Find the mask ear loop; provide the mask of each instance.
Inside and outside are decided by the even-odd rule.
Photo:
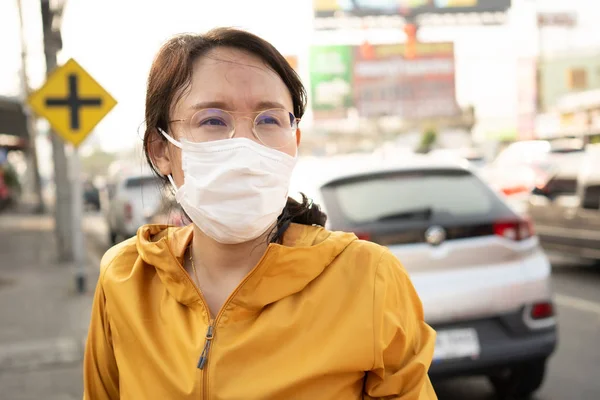
[[[173,179],[171,174],[170,173],[167,177],[172,187],[176,194],[178,192],[178,188]]]
[[[171,143],[175,146],[179,148],[182,148],[182,144],[166,133],[165,131],[158,127],[157,130]],[[174,181],[174,180],[171,174],[170,173],[167,177],[171,185],[175,192],[176,193],[178,192],[178,188]]]
[[[157,128],[158,131],[172,144],[177,147],[181,149],[182,148],[182,144],[178,141],[176,140],[160,128]]]

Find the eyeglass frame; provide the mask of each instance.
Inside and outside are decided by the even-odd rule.
[[[285,147],[288,143],[280,147],[273,147],[268,145],[263,142],[259,135],[255,132],[256,122],[258,116],[265,112],[270,111],[284,111],[293,117],[296,124],[296,128],[291,130],[291,132],[297,131],[299,122],[300,122],[301,118],[297,118],[293,113],[284,108],[271,108],[259,111],[250,112],[232,111],[225,110],[218,108],[202,108],[194,112],[191,117],[182,119],[169,120],[168,123],[181,122],[189,121],[198,113],[208,110],[216,110],[221,111],[231,116],[233,121],[233,128],[231,132],[231,136],[226,139],[221,140],[227,140],[232,139],[235,135],[237,119],[233,114],[257,114],[253,119],[250,117],[240,117],[244,119],[248,119],[252,121],[252,126],[251,130],[254,136],[265,146],[275,149],[279,149]],[[290,143],[292,137],[290,135]]]

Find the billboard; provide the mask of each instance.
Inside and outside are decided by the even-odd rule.
[[[316,18],[324,18],[336,16],[336,14],[342,13],[348,15],[361,17],[370,16],[393,15],[402,15],[406,17],[413,17],[421,14],[464,13],[505,12],[511,5],[511,0],[313,0],[313,6]]]
[[[284,57],[288,63],[294,70],[298,71],[298,60],[297,56],[293,55],[287,55],[289,56],[284,56]]]
[[[404,58],[405,50],[403,44],[373,46],[371,51],[365,52],[359,47],[355,49],[355,59],[353,71],[353,85],[354,103],[360,117],[397,116],[406,119],[417,119],[455,116],[460,112],[455,99],[455,72],[453,43],[416,43],[415,58],[408,59]]]
[[[319,46],[311,48],[310,59],[310,79],[312,107],[315,119],[344,118],[348,109],[352,106],[352,64],[353,50],[351,46],[341,45],[337,46]]]
[[[540,12],[537,16],[537,23],[538,27],[557,27],[574,28],[577,24],[577,14],[569,12]]]
[[[454,48],[452,43],[417,43],[415,49],[415,58],[405,59],[405,44],[353,46],[330,46],[313,48],[311,58],[311,92],[315,120],[321,119],[344,118],[349,108],[355,108],[360,117],[371,118],[394,116],[409,120],[455,116],[461,112],[456,102]]]

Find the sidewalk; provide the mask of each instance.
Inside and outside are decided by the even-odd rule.
[[[52,400],[81,399],[82,387],[81,364],[92,299],[96,281],[99,261],[98,255],[88,251],[88,293],[79,296],[75,291],[74,266],[57,264],[56,249],[53,228],[53,220],[51,215],[40,216],[17,210],[0,213],[0,397],[4,400],[47,399]]]

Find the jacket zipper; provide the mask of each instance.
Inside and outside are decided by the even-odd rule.
[[[198,369],[202,371],[203,384],[202,391],[202,398],[208,400],[208,363],[210,353],[215,336],[215,330],[219,320],[223,312],[231,301],[243,286],[253,275],[259,268],[269,253],[269,247],[257,264],[240,283],[229,296],[223,304],[215,319],[210,320],[205,337],[205,343],[199,360],[197,366]],[[210,319],[210,312],[208,305],[202,293],[187,273],[185,275],[196,290],[203,305],[207,311]]]
[[[212,319],[208,304],[199,288],[196,285],[184,268],[180,265],[185,274],[186,277],[198,294],[200,301],[207,313],[209,320],[207,331],[205,335],[205,342],[201,356],[197,364],[197,369],[201,371],[202,377],[202,384],[201,399],[207,399],[208,372],[206,366],[209,354],[214,337],[214,330],[217,320],[220,315],[218,315],[216,319]]]
[[[208,327],[205,338],[205,342],[203,350],[201,354],[201,356],[197,365],[197,368],[201,370],[205,368],[204,367],[208,358],[208,353],[210,350],[211,345],[214,334],[213,336],[214,323],[215,322],[211,321]]]
[[[202,376],[202,395],[201,399],[208,399],[208,369],[205,370],[212,342],[214,338],[214,328],[216,320],[210,320],[205,337],[205,343],[199,360],[197,366],[198,369],[201,370]],[[204,301],[203,296],[202,299]]]

